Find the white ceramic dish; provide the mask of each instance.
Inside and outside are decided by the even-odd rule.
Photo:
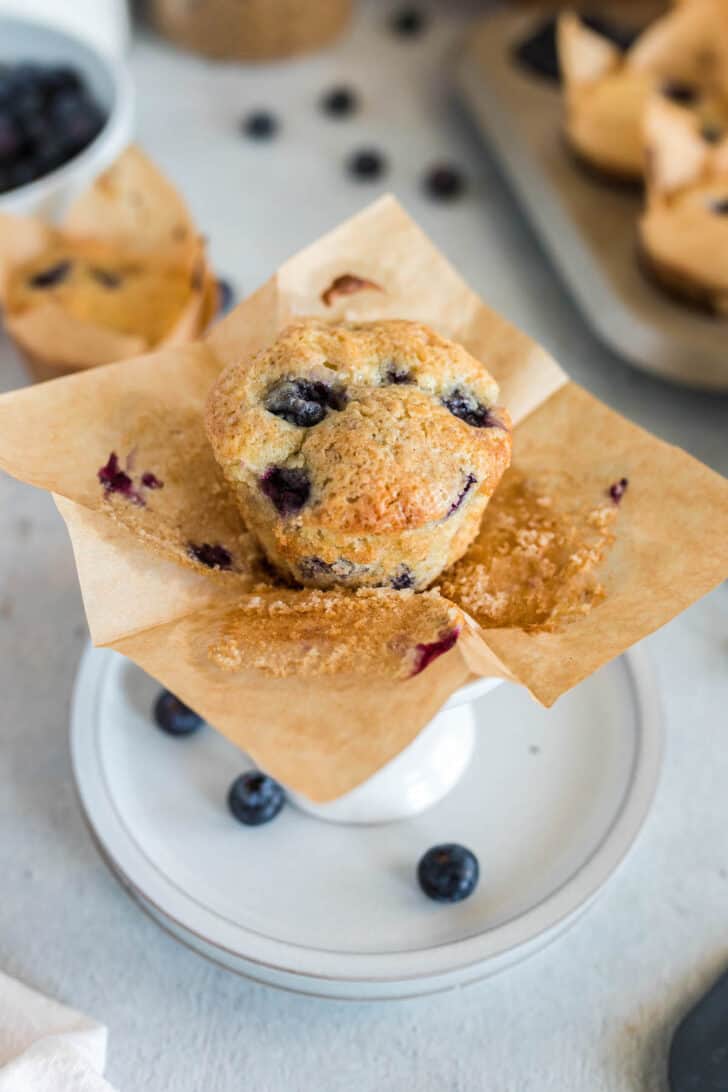
[[[79,670],[72,712],[72,757],[81,802],[93,834],[109,864],[138,902],[178,939],[230,969],[268,984],[319,996],[366,999],[407,997],[460,985],[492,973],[536,950],[563,930],[588,905],[628,851],[648,811],[657,781],[661,754],[659,706],[645,653],[638,649],[601,670],[546,712],[519,688],[505,683],[475,703],[477,730],[472,760],[457,786],[441,802],[416,818],[379,826],[346,826],[317,820],[290,806],[268,827],[242,828],[226,811],[228,785],[248,764],[242,753],[209,727],[187,739],[173,739],[156,730],[149,713],[159,684],[109,650],[87,650]],[[477,893],[456,907],[430,903],[416,887],[415,863],[428,846],[446,840],[461,841],[478,853],[482,877]]]
[[[719,391],[728,391],[728,353],[726,349],[726,322],[670,298],[643,275],[637,259],[636,224],[642,205],[641,193],[597,180],[576,164],[564,145],[561,130],[562,106],[559,86],[523,68],[513,60],[513,48],[546,18],[542,10],[506,10],[487,15],[474,28],[458,70],[458,86],[481,132],[498,159],[556,267],[596,334],[621,356],[639,368],[683,385]],[[597,0],[596,7],[617,21],[625,16]]]
[[[99,135],[82,152],[67,163],[34,182],[0,195],[0,212],[16,214],[38,214],[52,218],[58,216],[67,204],[119,155],[132,138],[134,107],[133,87],[127,68],[121,60],[64,30],[29,19],[0,14],[0,64],[29,60],[44,63],[62,63],[71,65],[82,73],[94,96],[107,114],[107,121]]]

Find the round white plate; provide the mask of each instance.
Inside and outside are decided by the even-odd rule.
[[[645,652],[637,649],[601,670],[546,711],[519,687],[503,684],[476,702],[479,731],[472,763],[453,791],[435,807],[410,820],[378,826],[343,826],[317,820],[289,806],[271,825],[245,828],[229,815],[225,798],[231,781],[249,765],[243,754],[208,726],[188,738],[172,738],[157,730],[149,713],[159,684],[110,650],[87,649],[80,666],[72,713],[72,759],[83,808],[103,855],[141,905],[180,940],[231,969],[265,983],[319,996],[362,999],[406,997],[443,989],[483,977],[535,951],[567,926],[590,902],[626,854],[646,815],[657,783],[661,754],[659,705]],[[477,852],[482,877],[475,895],[455,906],[432,903],[419,891],[415,877],[416,862],[429,845],[457,840]]]

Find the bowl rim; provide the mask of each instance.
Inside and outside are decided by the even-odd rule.
[[[131,118],[134,99],[134,89],[130,73],[125,63],[84,36],[75,34],[41,19],[0,12],[0,28],[12,25],[39,29],[56,37],[61,41],[70,41],[93,56],[100,66],[105,69],[111,81],[113,97],[105,122],[96,137],[82,150],[65,163],[37,179],[0,194],[0,213],[6,212],[13,213],[12,205],[17,201],[40,205],[79,170],[89,166],[96,159],[104,159],[104,154],[116,141],[119,133],[127,128]]]

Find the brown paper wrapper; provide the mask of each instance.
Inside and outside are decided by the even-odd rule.
[[[4,326],[25,360],[33,378],[43,380],[140,355],[148,348],[143,338],[124,334],[103,326],[80,321],[52,302],[19,314],[6,309],[8,280],[14,268],[31,260],[58,238],[94,240],[187,270],[195,284],[188,302],[158,348],[183,344],[201,336],[217,310],[217,284],[205,261],[204,247],[181,196],[141,150],[131,146],[69,207],[61,224],[57,227],[36,218],[0,215],[0,304],[5,309]]]
[[[547,706],[586,676],[674,616],[728,575],[728,482],[685,453],[646,433],[574,385],[543,349],[484,305],[392,198],[384,198],[284,264],[270,281],[213,329],[206,341],[0,397],[0,463],[9,473],[54,493],[72,540],[93,642],[117,649],[158,678],[281,781],[317,802],[333,799],[359,784],[408,745],[453,691],[475,673],[517,680]],[[484,519],[481,535],[465,559],[442,576],[441,588],[455,591],[340,593],[280,589],[263,583],[252,545],[206,446],[200,415],[211,384],[224,365],[266,346],[286,324],[300,314],[355,321],[394,317],[425,321],[481,359],[501,383],[501,397],[514,419],[514,467],[508,482],[540,483],[536,501],[555,513],[587,512],[611,519],[612,548],[593,555],[600,587],[590,607],[554,627],[494,622],[488,596],[456,577],[488,544],[499,495],[507,501],[512,484],[503,483]],[[122,497],[105,497],[96,475],[112,451],[133,454],[130,479],[150,470],[165,482],[141,507]],[[224,544],[232,559],[231,571],[209,571],[190,554],[190,543]],[[460,629],[458,643],[419,674],[411,674],[419,650]],[[624,477],[630,481],[618,509],[606,491]],[[533,572],[516,591],[530,594]],[[332,293],[331,286],[343,278],[349,289]]]

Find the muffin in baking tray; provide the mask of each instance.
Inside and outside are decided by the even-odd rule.
[[[177,259],[137,252],[101,241],[65,238],[60,234],[47,248],[13,269],[8,280],[5,305],[9,314],[16,317],[53,305],[77,322],[91,324],[138,340],[140,351],[157,346],[169,334],[184,310],[203,290],[202,254],[200,250],[197,260],[183,264]]]
[[[728,104],[708,117],[698,118],[694,113],[656,96],[646,109],[645,134],[649,164],[646,207],[639,224],[640,250],[643,263],[658,282],[671,293],[720,315],[728,315]]]
[[[241,513],[272,564],[286,577],[307,586],[424,588],[464,552],[477,533],[484,509],[511,459],[510,418],[497,404],[498,386],[487,370],[461,347],[418,323],[400,320],[331,325],[312,319],[290,326],[269,349],[225,369],[210,395],[205,422],[216,459],[235,488]]]
[[[566,101],[565,131],[568,144],[577,157],[603,175],[623,181],[639,181],[644,177],[645,159],[642,124],[645,107],[654,91],[700,114],[722,96],[728,84],[728,7],[723,0],[692,0],[652,23],[624,53],[610,40],[589,27],[573,13],[565,13],[559,18],[558,47]]]

